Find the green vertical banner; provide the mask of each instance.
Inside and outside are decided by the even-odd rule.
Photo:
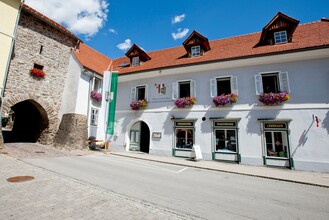
[[[107,125],[107,134],[113,135],[114,134],[115,118],[116,102],[117,92],[118,76],[118,72],[112,72],[111,83],[110,91],[111,95],[111,100],[109,104],[108,118]]]

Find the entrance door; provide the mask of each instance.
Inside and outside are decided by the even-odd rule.
[[[149,153],[150,133],[149,127],[148,126],[145,122],[141,121],[139,122],[137,122],[131,127],[130,132],[130,143],[129,150],[134,151],[139,151],[147,153]]]

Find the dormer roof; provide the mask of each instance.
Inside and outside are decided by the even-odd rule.
[[[191,48],[191,47],[200,45],[204,52],[210,50],[210,45],[208,39],[196,31],[194,30],[189,36],[183,43],[183,45],[188,54]]]
[[[138,46],[136,44],[132,44],[134,45],[127,51],[125,55],[129,58],[132,59],[134,57],[139,57],[141,61],[145,62],[146,61],[151,59],[152,58],[148,56],[147,53]]]
[[[274,32],[282,31],[286,31],[287,32],[288,42],[291,42],[293,34],[299,23],[299,21],[280,12],[279,11],[266,26],[262,29],[262,33],[260,39],[260,40],[257,46],[267,45],[271,45],[274,44],[273,37]]]

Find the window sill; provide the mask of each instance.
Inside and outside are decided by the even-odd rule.
[[[269,156],[265,156],[266,159],[280,160],[288,160],[291,158],[285,157],[277,157]]]

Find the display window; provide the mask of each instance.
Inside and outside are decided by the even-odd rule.
[[[218,130],[215,130],[215,142],[216,140],[215,147],[217,152],[231,152],[236,153],[237,151],[237,145],[236,130],[234,129],[222,129]]]
[[[241,120],[239,118],[233,119],[218,119],[214,118],[213,125],[213,151],[212,155],[214,160],[229,161],[239,163],[241,160],[238,147],[238,129],[237,125],[239,120]]]
[[[293,168],[293,160],[290,155],[289,138],[289,131],[288,127],[290,120],[286,121],[273,120],[273,121],[266,120],[262,121],[261,119],[262,123],[263,149],[263,153],[264,165],[271,166]]]
[[[286,132],[282,131],[265,131],[265,138],[266,152],[267,156],[272,157],[278,157],[287,158],[289,157],[288,150],[288,141]]]
[[[174,131],[173,156],[182,157],[190,157],[191,152],[194,144],[195,144],[195,120],[175,120],[174,123]]]
[[[184,128],[177,128],[176,131],[176,148],[181,149],[192,149],[194,142],[194,129],[190,128],[182,129]]]

